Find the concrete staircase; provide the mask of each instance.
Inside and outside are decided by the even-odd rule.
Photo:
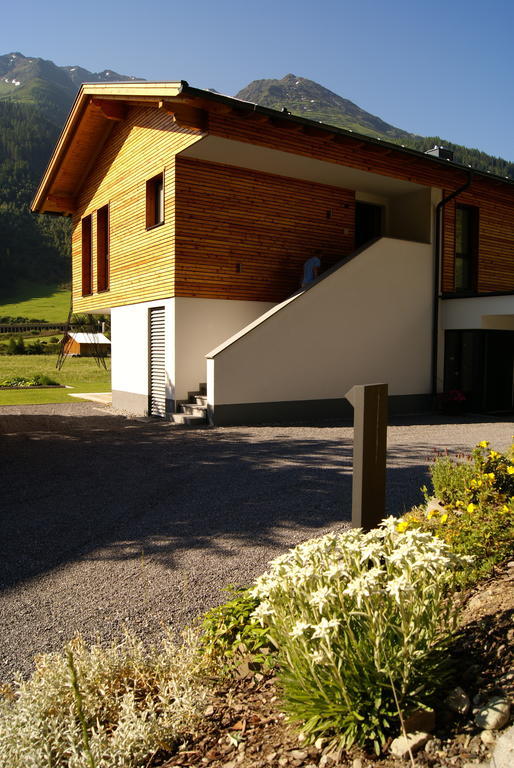
[[[208,423],[206,385],[203,383],[199,385],[199,390],[194,392],[188,392],[188,401],[177,401],[177,412],[171,414],[171,419],[174,424],[185,426],[206,426]]]

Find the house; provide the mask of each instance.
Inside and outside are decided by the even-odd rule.
[[[439,147],[428,154],[196,88],[182,81],[82,85],[32,205],[34,211],[73,217],[73,304],[75,313],[111,313],[113,405],[134,413],[168,416],[205,381],[210,418],[216,424],[254,423],[342,415],[349,406],[342,398],[354,384],[387,381],[392,411],[414,411],[431,407],[439,392],[461,389],[475,411],[510,411],[513,406],[514,315],[514,182],[456,164]],[[304,290],[299,288],[304,260],[320,251],[323,274]]]
[[[67,332],[64,339],[64,346],[63,350],[65,355],[78,356],[106,356],[110,354],[111,341],[102,333],[80,332]]]

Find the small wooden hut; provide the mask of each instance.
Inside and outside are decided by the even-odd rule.
[[[64,354],[74,356],[106,356],[110,354],[111,341],[102,333],[80,332],[68,332],[65,337],[64,346]]]

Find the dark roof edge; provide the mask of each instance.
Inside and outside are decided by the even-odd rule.
[[[237,105],[245,105],[247,109],[251,108],[256,113],[282,119],[317,128],[358,140],[363,140],[371,144],[388,148],[414,157],[423,159],[441,166],[453,168],[467,173],[471,170],[475,176],[503,183],[509,186],[514,186],[514,179],[486,172],[467,165],[429,155],[422,151],[400,145],[385,139],[381,139],[346,129],[277,110],[233,97],[190,86],[187,81],[182,80],[183,92],[195,97],[207,98],[230,105],[237,109]]]

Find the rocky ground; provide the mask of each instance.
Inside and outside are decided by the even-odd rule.
[[[424,768],[468,768],[489,765],[498,737],[508,729],[509,716],[500,731],[486,727],[479,717],[491,718],[487,705],[496,697],[496,711],[505,706],[501,701],[514,701],[513,647],[514,643],[514,561],[501,568],[490,578],[466,594],[461,615],[462,633],[452,652],[456,658],[460,690],[454,697],[456,710],[469,698],[469,710],[464,714],[456,714],[443,704],[436,712],[436,722],[425,744],[414,755],[415,764]],[[216,691],[197,735],[175,756],[162,765],[168,768],[179,766],[218,768],[389,768],[405,765],[405,761],[392,755],[390,743],[380,759],[359,750],[343,755],[326,754],[322,744],[307,745],[281,713],[278,686],[273,676],[252,673],[243,665],[240,669],[239,679],[228,682]],[[505,761],[504,768],[513,764]]]

